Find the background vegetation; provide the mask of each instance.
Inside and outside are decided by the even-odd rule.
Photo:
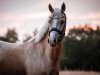
[[[89,26],[87,25],[83,26],[85,27],[80,27],[74,28],[70,30],[68,36],[65,37],[63,45],[63,50],[60,62],[60,68],[63,70],[67,69],[72,70],[91,70],[100,71],[100,27],[98,26],[97,25],[95,30]]]
[[[18,40],[18,36],[16,31],[14,30],[16,29],[8,29],[6,34],[4,36],[0,36],[0,40],[7,42],[16,43]]]

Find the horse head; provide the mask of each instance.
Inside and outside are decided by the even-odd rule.
[[[50,3],[49,6],[49,10],[51,13],[51,14],[49,18],[49,25],[50,23],[49,34],[48,43],[51,45],[49,46],[56,47],[59,42],[61,42],[65,34],[66,24],[66,18],[65,11],[66,7],[64,2],[61,7],[61,9],[57,8],[53,8]]]

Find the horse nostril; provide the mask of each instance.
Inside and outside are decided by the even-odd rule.
[[[49,40],[48,38],[48,42],[49,44]]]
[[[54,43],[56,43],[56,39],[54,37]]]

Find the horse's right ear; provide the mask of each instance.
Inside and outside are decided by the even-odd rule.
[[[52,14],[54,10],[52,6],[51,5],[50,3],[49,5],[48,8],[49,6],[49,10]]]
[[[66,6],[64,2],[61,7],[61,12],[64,13],[66,8]]]

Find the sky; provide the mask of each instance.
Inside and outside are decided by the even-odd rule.
[[[49,9],[48,11],[48,6],[49,2],[54,8],[60,8],[63,2],[66,4],[66,12],[65,12],[67,16],[67,27],[70,26],[68,27],[75,25],[82,24],[99,25],[100,25],[100,0],[0,0],[0,36],[5,34],[8,28],[15,28],[18,33],[19,36],[21,36],[20,38],[26,34],[30,34],[31,35],[34,29],[35,30],[37,27],[38,31],[43,25],[50,14]]]

